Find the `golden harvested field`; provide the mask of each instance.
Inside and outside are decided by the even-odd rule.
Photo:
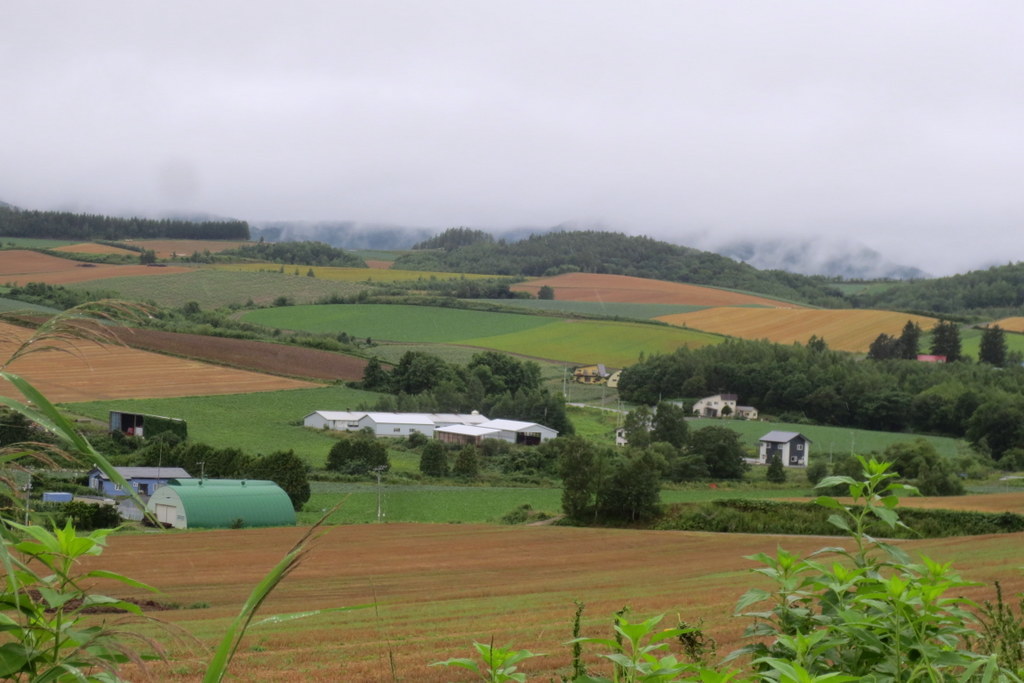
[[[773,342],[787,344],[796,342],[805,343],[813,334],[825,339],[831,349],[853,352],[867,352],[872,342],[882,333],[899,336],[907,320],[915,321],[922,329],[929,329],[936,323],[934,318],[897,312],[868,310],[765,309],[720,307],[685,313],[662,316],[656,319],[675,325],[741,338],[757,340],[766,339]]]
[[[127,276],[141,276],[189,272],[188,268],[171,266],[115,265],[85,263],[25,250],[0,250],[0,282],[23,285],[29,282],[42,282],[48,284],[58,285]]]
[[[758,306],[792,308],[803,308],[798,304],[788,303],[764,297],[701,286],[618,275],[577,273],[568,273],[552,277],[536,279],[512,286],[511,290],[527,292],[536,295],[541,286],[551,286],[555,292],[555,300],[579,301],[717,306]]]
[[[53,402],[75,402],[127,398],[159,398],[270,391],[318,386],[312,383],[230,368],[123,347],[83,343],[77,346],[77,355],[55,350],[32,353],[17,360],[7,369],[24,377]],[[0,323],[0,358],[7,359],[16,347],[16,341],[26,339],[30,332],[22,328]],[[0,393],[6,396],[21,395],[5,382],[0,384]]]
[[[113,254],[132,255],[137,253],[130,250],[103,244],[99,244],[94,242],[81,243],[52,248],[52,251],[86,254]]]
[[[839,539],[598,529],[464,525],[388,524],[332,527],[314,546],[306,559],[264,604],[263,616],[377,602],[376,609],[326,614],[252,628],[239,649],[231,680],[292,682],[391,681],[389,649],[400,680],[420,683],[472,680],[466,671],[427,666],[431,661],[470,655],[472,640],[529,649],[547,655],[523,664],[531,680],[546,681],[569,662],[567,648],[575,599],[585,602],[584,635],[610,637],[610,616],[625,605],[636,618],[666,613],[666,628],[678,616],[692,623],[703,618],[705,629],[717,639],[722,657],[740,644],[746,620],[731,617],[736,601],[749,586],[770,587],[749,571],[758,565],[743,557],[759,552],[774,553],[778,545],[804,555]],[[209,607],[153,612],[152,616],[182,627],[211,646],[239,609],[248,592],[303,532],[300,528],[153,533],[112,537],[107,552],[85,565],[113,570],[165,590],[156,600],[186,606],[204,602]],[[1007,595],[1023,590],[1024,538],[1017,534],[901,542],[914,558],[923,553],[940,562],[950,562],[966,578],[987,584],[964,592],[979,600],[995,595],[990,582],[999,578]],[[152,668],[155,680],[199,681],[205,654],[184,642],[171,646],[172,662]],[[115,596],[138,598],[146,594],[118,588]]]
[[[1004,330],[1009,332],[1024,333],[1024,317],[1018,316],[1001,319],[1003,320],[994,321],[993,325],[997,325]]]

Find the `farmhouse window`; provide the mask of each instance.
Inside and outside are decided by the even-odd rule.
[[[803,445],[802,443],[798,443],[797,445],[796,443],[796,448],[798,451],[802,451],[803,449]]]
[[[395,433],[399,433],[401,432],[401,428],[400,427],[396,427],[392,429]]]

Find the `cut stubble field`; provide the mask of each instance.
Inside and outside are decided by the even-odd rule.
[[[284,681],[392,681],[390,658],[400,679],[431,682],[469,679],[455,671],[427,665],[452,656],[469,656],[472,640],[529,649],[546,655],[522,666],[537,680],[546,680],[568,665],[574,599],[586,603],[583,635],[609,637],[612,614],[626,605],[637,618],[666,613],[666,627],[678,617],[705,626],[723,654],[739,646],[747,621],[730,616],[740,595],[750,586],[769,587],[750,571],[756,563],[743,557],[758,552],[774,553],[777,546],[802,554],[836,543],[835,539],[551,527],[503,527],[474,525],[370,524],[330,528],[305,559],[265,603],[262,614],[291,614],[320,609],[376,603],[376,607],[349,612],[334,612],[253,627],[240,648],[231,672],[239,680]],[[108,552],[85,565],[119,572],[163,589],[157,600],[184,605],[205,604],[206,608],[163,611],[153,616],[182,627],[210,646],[237,613],[248,592],[304,531],[300,528],[119,535],[110,539]],[[992,580],[999,579],[1008,595],[1024,588],[1019,566],[1024,562],[1024,546],[1020,534],[899,543],[914,556],[923,553],[941,562],[952,562],[964,577],[986,585],[965,590],[966,596],[978,599],[993,597]],[[152,665],[157,680],[200,681],[204,656],[185,641],[170,646],[171,663]],[[118,589],[120,597],[144,597]]]
[[[661,316],[657,319],[667,323],[745,339],[759,340],[763,339],[782,344],[806,343],[811,336],[823,338],[831,349],[862,353],[867,352],[871,343],[882,333],[898,337],[908,320],[916,323],[924,330],[930,329],[936,321],[929,317],[890,311],[864,310],[825,310],[803,309],[797,310],[718,307],[694,312]]]
[[[224,367],[124,347],[82,342],[64,350],[40,351],[26,355],[12,363],[9,370],[24,377],[52,401],[62,402],[178,396],[191,396],[245,392],[261,392],[317,386],[308,382]],[[8,358],[19,343],[30,335],[30,331],[9,324],[0,324],[0,358]],[[0,392],[7,396],[19,395],[12,387],[5,383],[0,386]]]
[[[511,287],[512,291],[527,292],[535,296],[542,286],[552,287],[555,300],[587,302],[604,302],[666,304],[700,306],[757,306],[791,308],[804,308],[803,305],[741,292],[710,287],[620,275],[584,273],[568,273],[552,277],[535,279]]]

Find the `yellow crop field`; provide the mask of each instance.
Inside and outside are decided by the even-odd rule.
[[[367,268],[354,268],[309,266],[301,265],[281,265],[266,263],[254,263],[250,264],[229,264],[209,266],[217,270],[253,272],[281,272],[282,266],[284,274],[307,276],[309,271],[313,271],[314,277],[325,280],[351,282],[380,282],[384,283],[422,280],[480,279],[491,278],[500,276],[490,275],[420,271]]]
[[[813,335],[823,338],[832,349],[854,352],[867,352],[872,342],[882,333],[898,336],[908,320],[915,321],[924,331],[932,328],[936,322],[934,318],[889,311],[844,309],[833,310],[717,307],[693,312],[662,316],[657,319],[671,324],[746,339],[764,339],[779,343],[805,342]]]
[[[1009,332],[1024,333],[1024,317],[1018,316],[1001,319],[991,324],[997,325],[1002,329]]]

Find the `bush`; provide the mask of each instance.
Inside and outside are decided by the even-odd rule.
[[[327,469],[345,474],[356,475],[365,475],[380,468],[389,469],[389,463],[386,447],[374,438],[359,434],[354,436],[341,438],[330,450],[327,462]]]

